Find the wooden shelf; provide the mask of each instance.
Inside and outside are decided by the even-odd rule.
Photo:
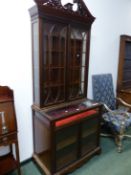
[[[80,66],[76,65],[71,65],[69,68],[69,69],[74,70],[78,69],[79,71],[81,68],[85,68],[85,66],[79,65]]]
[[[127,80],[123,81],[123,83],[130,83],[131,81],[131,80]]]
[[[56,145],[56,149],[57,151],[62,149],[70,145],[75,143],[77,140],[76,136],[72,136],[68,138],[61,141],[57,144]]]
[[[48,65],[50,66],[45,66],[45,70],[51,69],[49,70],[54,69],[64,69],[64,66],[56,66]]]
[[[77,159],[76,149],[74,149],[68,153],[63,153],[63,150],[62,153],[61,157],[57,158],[56,163],[56,169],[59,170],[64,167],[73,162]]]
[[[80,84],[85,82],[83,81],[77,80],[79,81],[73,81],[68,84],[70,85],[74,85],[77,84],[75,85]]]
[[[48,168],[46,169],[50,169],[50,152],[48,151],[46,151],[40,154],[38,154],[39,159],[43,162],[44,162],[46,167]]]
[[[52,83],[45,84],[45,88],[52,87],[60,87],[64,86],[64,83],[54,83],[50,82]]]
[[[34,154],[33,157],[34,159],[44,171],[48,174],[50,173],[50,167],[51,169],[50,164],[50,152],[48,151],[46,151],[40,154]]]
[[[6,175],[4,174],[8,173],[13,170],[17,168],[17,163],[13,156],[14,155],[9,154],[5,156],[2,156],[2,159],[0,156],[0,175]]]
[[[125,57],[125,60],[131,61],[131,58]]]
[[[91,128],[90,130],[83,131],[82,137],[83,139],[93,134],[97,133],[97,127],[96,129],[92,128],[94,129]]]
[[[131,69],[127,68],[125,70],[124,68],[124,73],[127,72],[131,72]]]

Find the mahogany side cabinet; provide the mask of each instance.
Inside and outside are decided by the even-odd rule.
[[[74,0],[73,3],[62,4],[61,0],[35,0],[35,5],[29,10],[31,18],[32,32],[32,59],[33,81],[33,103],[32,107],[33,121],[34,151],[33,157],[37,163],[47,175],[60,174],[65,174],[79,166],[86,160],[95,154],[100,152],[99,136],[100,132],[101,105],[93,102],[87,98],[87,92],[89,63],[89,59],[91,28],[92,24],[95,19],[89,11],[83,0]]]
[[[17,128],[15,111],[14,104],[13,92],[9,87],[5,86],[0,86],[0,149],[5,147],[8,146],[9,146],[9,153],[5,155],[0,155],[0,175],[4,175],[10,172],[15,169],[19,170],[18,171],[18,175],[21,175],[20,167],[19,154],[19,150],[17,134]],[[13,144],[15,147],[15,155],[14,157],[13,150]]]

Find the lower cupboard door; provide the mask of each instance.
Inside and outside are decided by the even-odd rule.
[[[56,170],[58,170],[68,165],[76,160],[77,160],[77,143],[74,143],[66,147],[64,147],[64,148],[57,151],[56,152]]]
[[[99,119],[98,117],[94,115],[95,116],[93,116],[89,118],[84,122],[82,123],[82,127],[81,142],[81,156],[85,155],[86,154],[94,149],[98,146],[98,133],[99,123]]]
[[[58,170],[68,165],[73,162],[77,159],[78,142],[78,127],[80,126],[76,125],[72,125],[72,126],[65,127],[57,131],[56,132],[56,170]]]
[[[97,133],[93,133],[87,136],[88,137],[83,137],[81,141],[81,156],[83,156],[91,151],[97,147]]]

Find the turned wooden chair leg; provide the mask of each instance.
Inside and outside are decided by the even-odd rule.
[[[118,153],[121,153],[123,149],[123,147],[122,143],[123,137],[122,136],[118,136],[117,145],[117,149]]]
[[[123,149],[122,142],[124,137],[125,127],[125,123],[123,120],[120,127],[120,133],[117,137],[116,141],[117,145],[117,149],[119,153],[121,153]]]

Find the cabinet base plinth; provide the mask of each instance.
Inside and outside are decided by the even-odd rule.
[[[99,147],[95,148],[95,149],[91,151],[87,154],[84,156],[80,158],[76,161],[65,167],[58,171],[53,173],[45,166],[44,162],[40,161],[42,160],[36,155],[38,154],[34,154],[33,157],[34,160],[37,164],[42,170],[47,175],[63,175],[67,173],[69,173],[78,168],[88,160],[94,155],[99,154],[101,153],[101,149],[102,148]]]

